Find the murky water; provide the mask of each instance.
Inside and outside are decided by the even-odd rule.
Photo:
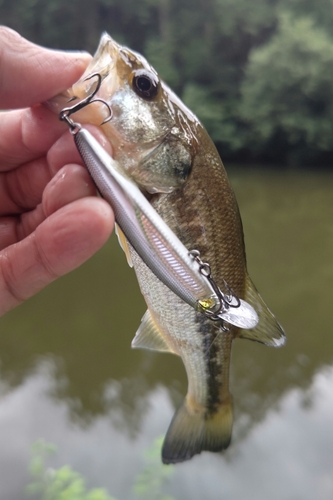
[[[270,348],[243,340],[235,341],[233,351],[231,389],[234,397],[235,421],[232,446],[222,455],[205,453],[175,468],[164,491],[178,500],[255,498],[259,500],[327,500],[333,498],[333,358],[332,312],[333,264],[333,175],[326,173],[277,173],[248,170],[230,171],[243,218],[250,274],[265,299],[286,329],[289,343],[281,349]],[[129,269],[116,241],[112,239],[98,254],[80,269],[59,281],[25,304],[0,319],[0,500],[18,500],[26,498],[22,490],[29,480],[27,471],[31,444],[39,437],[56,444],[59,450],[51,465],[55,467],[68,463],[86,477],[88,487],[104,487],[119,500],[136,499],[132,491],[133,481],[144,465],[143,452],[160,436],[165,433],[174,411],[186,392],[187,381],[181,360],[172,355],[130,350],[130,343],[145,309],[133,271]]]

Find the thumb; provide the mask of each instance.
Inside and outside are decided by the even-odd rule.
[[[44,48],[27,41],[16,32],[4,26],[0,26],[0,109],[11,109],[31,106],[50,98],[71,86],[81,75],[85,69],[91,57],[87,53],[58,51]]]

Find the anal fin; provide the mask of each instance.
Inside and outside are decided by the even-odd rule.
[[[162,335],[155,322],[151,315],[150,311],[147,310],[142,319],[141,324],[131,344],[132,348],[140,348],[159,351],[164,352],[168,352],[175,353],[167,343],[165,339]]]
[[[278,347],[284,345],[286,338],[284,330],[267,306],[256,289],[255,286],[249,276],[247,276],[246,285],[245,300],[254,307],[259,317],[258,325],[253,329],[245,330],[241,330],[239,337],[263,343],[269,346]]]

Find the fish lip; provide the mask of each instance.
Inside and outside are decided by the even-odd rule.
[[[117,75],[114,70],[116,61],[120,51],[121,47],[107,32],[103,32],[97,49],[92,59],[84,72],[80,78],[72,87],[71,94],[82,98],[92,92],[97,80],[89,79],[94,73],[100,74],[102,81],[109,77],[107,88],[108,95],[112,94],[117,82]],[[103,95],[106,90],[98,93],[98,97],[103,98]]]

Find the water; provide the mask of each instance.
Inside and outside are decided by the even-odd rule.
[[[288,345],[278,350],[243,340],[235,341],[233,351],[231,388],[234,398],[235,420],[232,446],[222,455],[205,453],[175,468],[164,490],[178,500],[255,498],[259,500],[327,500],[333,498],[333,341],[332,328],[333,242],[332,173],[267,172],[240,169],[231,171],[230,176],[240,207],[244,225],[249,271],[259,290],[287,331]],[[0,500],[20,500],[26,498],[22,490],[29,480],[30,445],[39,437],[56,444],[59,450],[52,462],[53,467],[69,464],[86,478],[88,487],[104,487],[119,500],[134,500],[132,488],[135,478],[144,466],[143,453],[166,430],[176,407],[180,404],[186,391],[187,381],[181,360],[172,355],[130,350],[130,344],[145,308],[133,273],[113,237],[108,244],[83,267],[55,283],[36,297],[0,319]]]

